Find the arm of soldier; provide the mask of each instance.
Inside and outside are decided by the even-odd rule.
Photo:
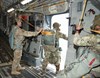
[[[74,36],[73,43],[78,46],[92,46],[95,42],[96,41],[93,35],[89,35],[82,37],[80,37],[80,36],[77,32]]]
[[[100,45],[100,36],[98,36],[97,40],[97,44],[98,42]]]
[[[66,35],[60,32],[59,33],[59,37],[64,39],[67,40],[68,40],[68,36],[67,38]]]
[[[37,36],[40,32],[41,34],[42,29],[38,30],[40,31],[36,31],[34,32],[22,30],[23,35],[27,37],[33,36]]]
[[[82,37],[80,37],[80,32],[81,26],[80,25],[76,25],[76,32],[74,36],[73,43],[78,46],[92,46],[91,42],[92,44],[94,40],[93,39],[90,35]]]

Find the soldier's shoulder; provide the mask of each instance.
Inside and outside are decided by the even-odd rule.
[[[87,37],[91,39],[92,38],[96,38],[96,35],[92,34],[89,34],[82,37]]]
[[[91,34],[89,35],[90,39],[96,39],[97,37],[97,35]]]
[[[93,34],[87,34],[89,35],[85,35],[88,36],[97,36]]]

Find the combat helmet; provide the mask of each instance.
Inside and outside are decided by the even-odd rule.
[[[53,28],[55,29],[60,27],[60,24],[56,22],[53,24]]]
[[[22,22],[22,20],[18,18],[15,18],[15,21],[18,22],[18,21]]]
[[[97,25],[100,26],[100,14],[99,14],[95,16],[93,21],[93,25],[91,27],[92,30],[95,30],[95,28]]]

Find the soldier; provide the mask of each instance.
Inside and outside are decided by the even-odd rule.
[[[56,22],[53,24],[53,29],[56,31],[51,33],[55,36],[54,39],[55,37],[54,41],[55,40],[53,45],[52,43],[48,45],[48,42],[47,45],[44,43],[43,44],[45,55],[45,57],[43,61],[42,67],[43,73],[44,73],[48,64],[49,63],[54,64],[56,67],[56,74],[59,70],[60,66],[60,61],[61,59],[60,54],[60,50],[61,48],[59,46],[59,38],[62,38],[66,40],[68,39],[65,34],[61,33],[59,28],[60,26],[60,24]],[[44,38],[43,40],[45,41]],[[49,39],[51,38],[47,38]],[[52,35],[52,37],[53,37],[53,36]],[[49,41],[50,41],[51,40],[49,40]],[[45,44],[45,45],[44,46],[44,44]]]
[[[22,20],[19,18],[17,18],[16,21],[16,25],[13,27],[16,29],[14,37],[15,41],[14,39],[14,56],[12,64],[12,67],[11,74],[16,75],[20,74],[19,70],[22,70],[26,68],[22,67],[21,68],[20,62],[22,54],[23,42],[25,38],[26,37],[37,36],[42,30],[41,28],[38,32],[34,32],[26,31],[22,29],[21,30],[21,26]]]
[[[95,67],[99,66],[100,64],[100,14],[98,15],[96,15],[93,21],[93,26],[91,28],[92,33],[88,35],[81,37],[80,38],[80,34],[81,26],[76,26],[76,32],[74,36],[74,40],[73,43],[77,46],[79,46],[79,50],[81,48],[83,48],[83,51],[79,51],[80,56],[79,54],[77,58],[71,65],[70,63],[70,67],[68,68],[65,69],[66,76],[68,76],[65,78],[79,78],[88,73]],[[96,70],[96,71],[100,73],[100,71]],[[69,72],[68,70],[70,68]]]

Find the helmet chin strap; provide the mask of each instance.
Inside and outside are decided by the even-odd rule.
[[[94,30],[90,30],[93,32],[100,34],[100,31]]]

